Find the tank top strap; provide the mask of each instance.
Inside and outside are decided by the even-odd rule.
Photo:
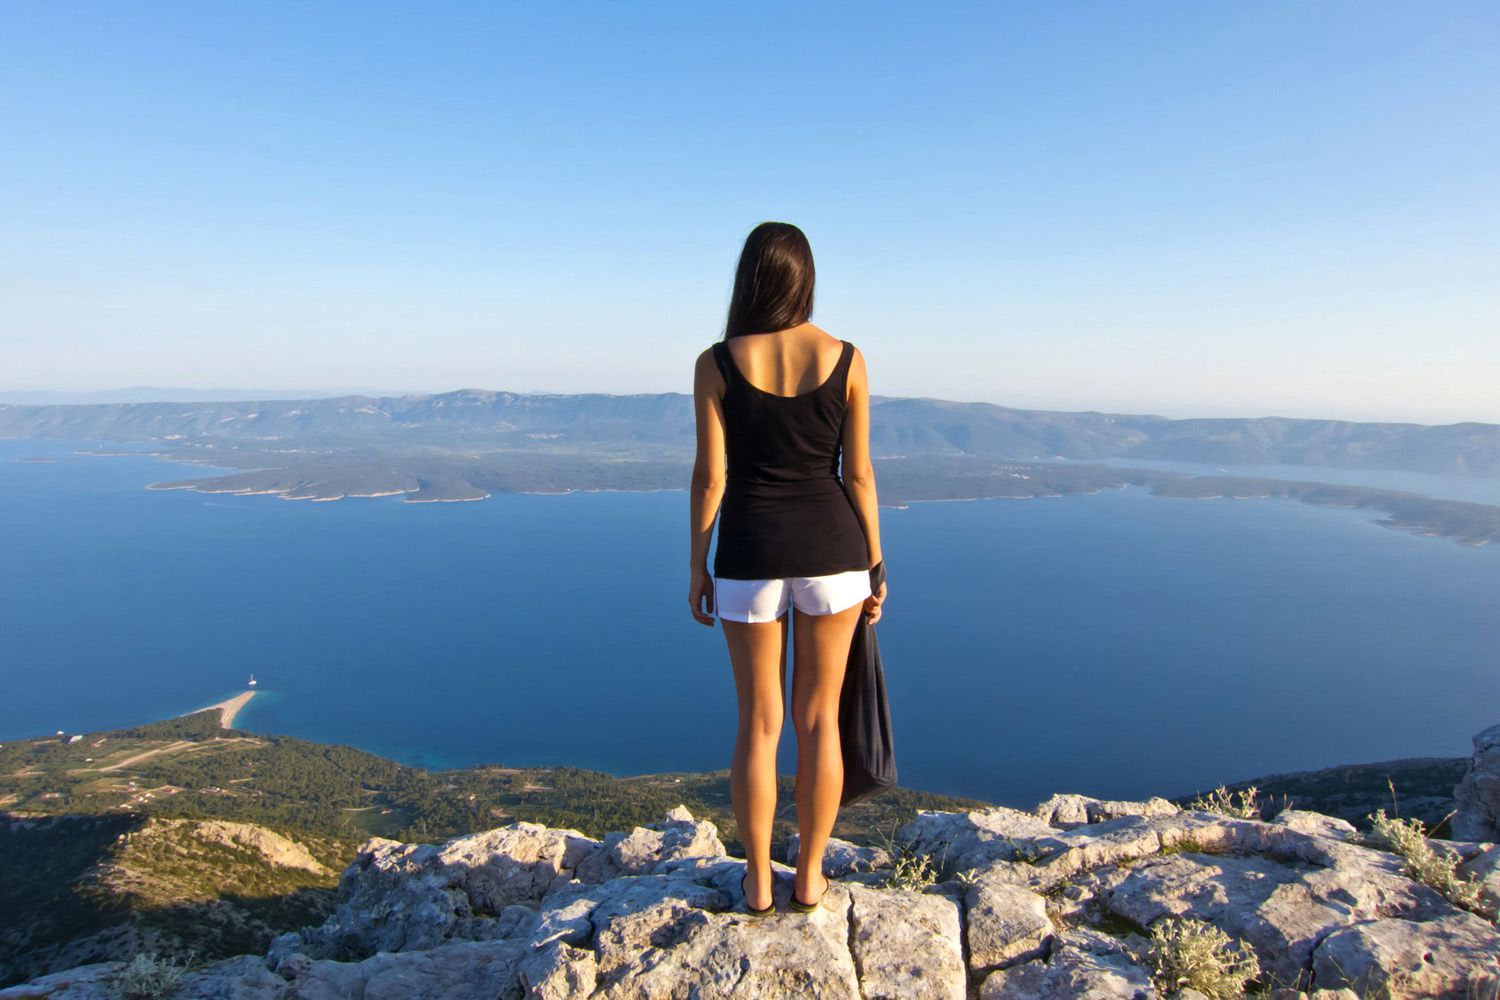
[[[726,358],[727,345],[722,341],[715,341],[712,347],[713,356],[727,387],[732,381],[733,365],[729,363],[730,359]]]
[[[848,373],[852,363],[853,347],[851,341],[843,340],[843,347],[841,355],[835,369],[835,376],[830,379],[830,383],[837,384],[840,389],[840,395],[847,399],[847,385]]]

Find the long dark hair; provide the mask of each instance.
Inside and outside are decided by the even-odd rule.
[[[747,237],[738,263],[725,331],[725,340],[742,334],[778,331],[806,322],[812,313],[815,278],[813,257],[807,237],[797,226],[782,222],[763,222],[755,227]]]

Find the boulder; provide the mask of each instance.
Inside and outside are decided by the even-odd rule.
[[[965,899],[968,964],[972,973],[980,975],[994,969],[1045,956],[1054,931],[1043,896],[1017,883],[1004,867],[982,870],[968,889]]]
[[[948,893],[875,889],[850,883],[850,947],[865,1000],[895,1000],[965,1000],[967,981],[963,950],[961,908],[958,900]]]
[[[1453,837],[1460,840],[1500,842],[1500,725],[1495,725],[1480,732],[1472,738],[1474,753],[1468,770],[1453,791],[1458,805],[1451,824]]]
[[[889,853],[881,847],[859,845],[837,838],[829,838],[825,847],[822,870],[828,878],[838,878],[857,873],[869,873],[892,867],[892,860]],[[794,833],[787,838],[784,851],[785,860],[788,865],[795,866],[800,855],[800,835]]]
[[[1359,923],[1332,932],[1321,943],[1311,957],[1315,981],[1321,987],[1344,987],[1354,989],[1361,996],[1374,995],[1441,1000],[1463,1000],[1500,995],[1500,931],[1488,921],[1469,913],[1455,912],[1438,919],[1418,922],[1395,917]]]

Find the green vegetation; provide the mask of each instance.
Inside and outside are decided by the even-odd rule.
[[[1184,852],[1197,853],[1216,853],[1214,848],[1190,836],[1185,836],[1163,843],[1157,854],[1163,856]],[[1122,859],[1122,863],[1126,864],[1130,863],[1129,859]]]
[[[1258,790],[1253,784],[1231,795],[1225,786],[1220,785],[1207,795],[1195,798],[1189,806],[1190,809],[1210,812],[1235,818],[1248,819],[1261,819],[1262,809],[1257,800]]]
[[[1149,959],[1153,964],[1153,978],[1159,991],[1166,997],[1184,988],[1193,988],[1213,1000],[1237,1000],[1244,995],[1247,983],[1260,975],[1259,962],[1253,951],[1242,942],[1234,941],[1223,931],[1207,922],[1188,918],[1163,917],[1150,927]]]
[[[430,842],[523,820],[574,829],[594,837],[656,822],[679,803],[716,824],[729,852],[743,855],[731,806],[727,771],[621,777],[574,767],[515,768],[496,765],[440,772],[410,767],[349,747],[219,728],[217,711],[85,736],[74,744],[54,737],[17,741],[0,747],[0,878],[0,986],[89,961],[130,960],[139,952],[174,957],[193,949],[206,960],[264,950],[275,933],[320,922],[331,909],[338,876],[370,835]],[[875,831],[908,821],[919,809],[973,809],[987,804],[898,788],[842,812],[834,835],[862,844],[875,840]],[[226,842],[195,822],[208,819],[253,824],[295,840],[327,869],[322,873],[274,864],[254,850]],[[792,775],[781,776],[776,843],[795,832]]]
[[[1418,758],[1336,766],[1314,770],[1266,775],[1226,785],[1227,792],[1240,792],[1254,786],[1265,816],[1271,816],[1285,808],[1309,810],[1344,819],[1358,826],[1367,825],[1367,815],[1382,804],[1389,804],[1396,788],[1406,806],[1404,812],[1422,817],[1436,834],[1445,828],[1441,818],[1451,804],[1453,787],[1461,780],[1469,765],[1469,757],[1448,758]],[[1176,805],[1192,809],[1191,802],[1212,793],[1200,792],[1169,799]]]
[[[114,987],[124,1000],[155,1000],[169,995],[176,987],[189,966],[190,960],[180,965],[175,960],[139,953],[115,978]]]
[[[894,835],[887,835],[882,830],[879,834],[881,848],[885,850],[891,861],[891,866],[885,875],[881,886],[892,889],[918,891],[939,881],[940,866],[929,854],[916,851],[907,843],[895,840]]]
[[[1461,861],[1457,855],[1445,849],[1440,851],[1434,849],[1424,825],[1417,819],[1387,818],[1383,807],[1370,816],[1372,832],[1367,839],[1372,845],[1387,849],[1403,858],[1403,870],[1407,876],[1436,890],[1454,904],[1491,920],[1496,919],[1496,913],[1485,906],[1480,895],[1481,883],[1472,877],[1460,878],[1455,870]]]

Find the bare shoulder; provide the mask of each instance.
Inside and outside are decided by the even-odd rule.
[[[694,380],[696,386],[701,386],[712,389],[722,384],[722,377],[715,356],[715,347],[711,345],[700,353],[695,362]]]
[[[863,382],[866,372],[864,355],[858,346],[850,342],[850,358],[849,371],[851,378],[856,377]]]

